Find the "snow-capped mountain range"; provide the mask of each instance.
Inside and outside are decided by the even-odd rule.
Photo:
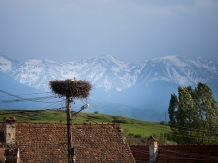
[[[103,101],[121,103],[141,108],[145,107],[151,109],[158,109],[167,110],[171,93],[177,93],[177,86],[185,86],[189,85],[194,86],[199,82],[207,83],[212,89],[215,94],[216,100],[218,96],[218,65],[217,65],[205,58],[191,58],[175,55],[137,62],[127,63],[117,59],[110,55],[102,55],[79,61],[71,61],[64,63],[59,62],[46,59],[41,60],[35,59],[29,59],[22,61],[14,60],[0,54],[0,72],[5,75],[9,76],[18,82],[36,89],[43,89],[45,92],[49,90],[48,81],[56,79],[60,80],[77,78],[77,80],[86,80],[91,82],[94,87],[93,92],[93,98],[99,101]],[[136,112],[132,110],[131,112]]]
[[[167,56],[150,60],[140,61],[142,62],[127,63],[119,60],[109,55],[103,55],[80,61],[63,63],[62,63],[45,59],[44,60],[30,59],[22,61],[15,61],[4,56],[0,56],[0,71],[12,77],[17,81],[28,86],[36,88],[42,88],[48,91],[48,81],[56,79],[71,79],[75,77],[79,80],[88,80],[97,88],[104,88],[105,91],[113,89],[120,91],[129,88],[133,86],[142,84],[148,86],[152,83],[158,81],[163,81],[177,84],[183,86],[197,84],[199,81],[207,83],[213,83],[218,82],[218,66],[211,61],[204,58],[193,58],[195,59],[179,56]]]

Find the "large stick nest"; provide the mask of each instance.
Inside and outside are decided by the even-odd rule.
[[[54,80],[49,82],[50,87],[53,93],[57,94],[62,97],[63,96],[75,98],[81,99],[85,99],[89,96],[89,92],[92,88],[92,85],[87,81],[77,80],[79,81],[73,80],[68,79],[66,80]]]

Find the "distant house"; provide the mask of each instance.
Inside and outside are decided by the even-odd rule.
[[[31,123],[20,123],[16,122],[14,118],[5,118],[3,123],[0,124],[0,163],[7,162],[11,163],[15,162],[20,163],[65,163],[68,161],[67,150],[67,129],[66,124],[53,124]],[[129,146],[125,137],[119,124],[85,124],[81,125],[72,125],[72,137],[73,145],[75,149],[75,163],[135,163],[135,161]]]
[[[157,138],[151,136],[148,140],[149,144],[150,145],[140,146],[130,146],[131,150],[136,161],[136,163],[218,163],[218,145],[160,145],[158,146],[157,142]]]

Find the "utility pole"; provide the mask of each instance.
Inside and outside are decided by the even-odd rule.
[[[72,125],[71,113],[70,102],[70,97],[66,96],[66,106],[67,110],[66,108],[67,120],[67,129],[68,145],[68,163],[72,163],[71,153],[72,145],[72,127],[71,129]]]
[[[64,81],[60,80],[56,80],[52,81],[49,82],[50,87],[55,94],[59,94],[60,97],[66,97],[66,102],[67,126],[67,130],[68,148],[68,163],[75,163],[75,149],[71,147],[73,146],[72,139],[72,127],[71,110],[70,106],[71,98],[85,99],[89,96],[89,92],[92,88],[92,86],[88,81],[84,81],[80,80],[78,82],[74,76],[74,80],[68,79]],[[88,107],[89,105],[87,104],[81,107],[83,108],[80,109],[84,109]]]

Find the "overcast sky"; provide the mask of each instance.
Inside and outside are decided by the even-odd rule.
[[[44,59],[49,59],[57,61],[75,61],[88,58],[97,55],[108,54],[127,62],[146,60],[168,55],[177,55],[199,57],[206,57],[218,64],[218,0],[182,0],[178,1],[174,0],[0,0],[0,54],[5,55],[13,59],[17,59],[21,60],[29,58]]]

